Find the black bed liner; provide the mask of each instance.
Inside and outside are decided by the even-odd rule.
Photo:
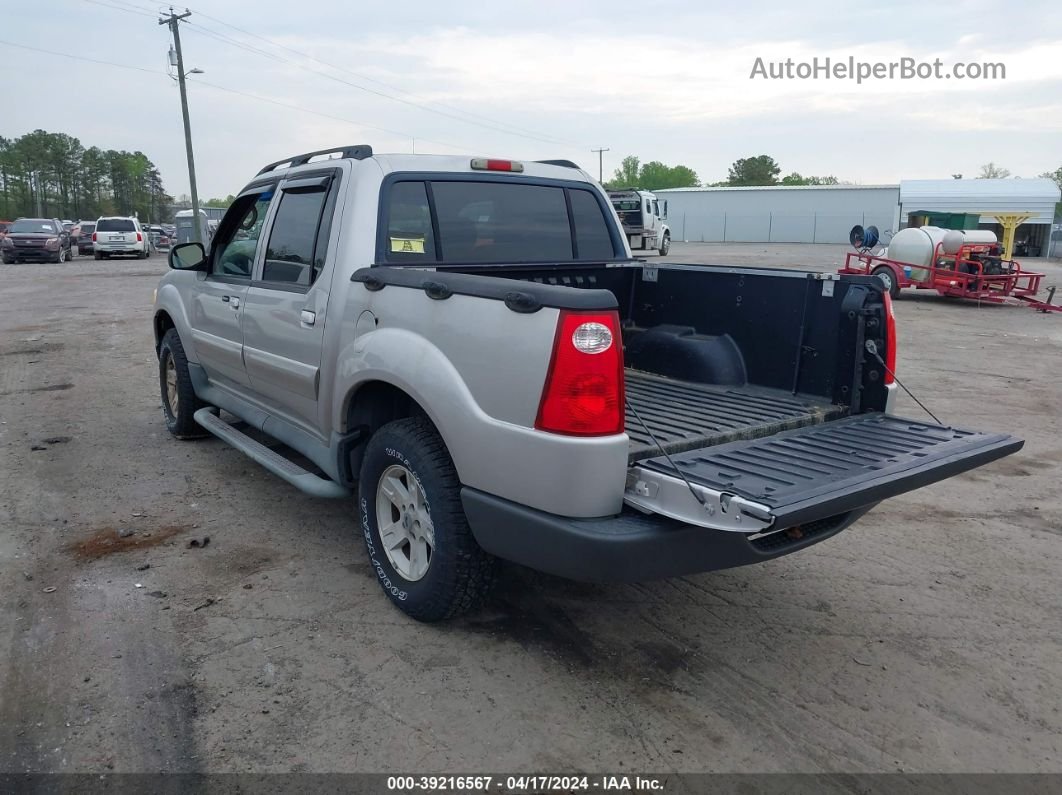
[[[871,505],[884,499],[944,479],[1017,451],[1024,442],[1008,435],[982,433],[873,413],[839,419],[825,424],[788,431],[765,438],[735,442],[673,455],[671,459],[689,482],[718,491],[738,495],[768,507],[777,527],[787,527]],[[669,475],[675,471],[663,455],[639,462],[639,466]]]
[[[632,462],[661,454],[638,418],[644,421],[667,454],[674,454],[739,440],[756,439],[787,430],[815,425],[847,415],[847,408],[811,397],[755,387],[716,386],[680,381],[635,370],[626,369],[626,397],[637,412],[637,417],[627,408],[626,430],[630,440],[629,457]]]

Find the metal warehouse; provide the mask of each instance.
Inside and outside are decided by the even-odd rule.
[[[659,196],[667,200],[668,222],[675,240],[712,242],[848,243],[850,229],[855,225],[875,225],[882,231],[898,228],[900,185],[830,185],[826,186],[789,186],[686,188],[656,191]]]
[[[1034,257],[1046,252],[1046,243],[1060,190],[1051,179],[943,180],[904,180],[895,185],[768,186],[664,189],[656,192],[667,202],[668,223],[676,241],[717,242],[848,243],[850,230],[854,225],[877,226],[886,241],[891,231],[920,223],[918,216],[946,213],[980,213],[980,227],[991,229],[1002,239],[1002,229],[994,213],[1025,213],[1030,215],[1015,235],[1022,254]]]

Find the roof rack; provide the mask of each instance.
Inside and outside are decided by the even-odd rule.
[[[564,159],[555,159],[553,160],[539,160],[534,162],[541,164],[572,168],[579,169],[580,167],[572,161]]]
[[[297,155],[279,160],[263,167],[258,173],[260,175],[274,170],[279,166],[295,167],[307,164],[312,158],[322,155],[339,153],[341,158],[347,158],[359,160],[369,158],[374,154],[370,145],[351,145],[347,146],[315,151]]]

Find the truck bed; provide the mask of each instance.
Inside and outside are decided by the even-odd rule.
[[[739,440],[755,439],[787,430],[815,425],[847,415],[848,409],[817,398],[753,386],[715,386],[681,381],[630,369],[626,369],[626,398],[637,412],[637,418],[628,405],[626,413],[626,430],[630,439],[629,458],[631,462],[659,455],[660,451],[638,418],[643,421],[667,453],[674,454]]]

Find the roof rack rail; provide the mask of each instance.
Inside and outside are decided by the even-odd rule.
[[[551,160],[539,160],[534,162],[541,164],[572,168],[577,169],[581,168],[577,164],[569,160],[563,159],[555,159]]]
[[[349,145],[349,146],[320,150],[297,155],[273,162],[263,167],[258,173],[260,175],[274,170],[278,167],[287,164],[289,168],[304,165],[314,157],[322,155],[339,153],[341,158],[347,158],[359,160],[369,158],[374,154],[370,145]]]

